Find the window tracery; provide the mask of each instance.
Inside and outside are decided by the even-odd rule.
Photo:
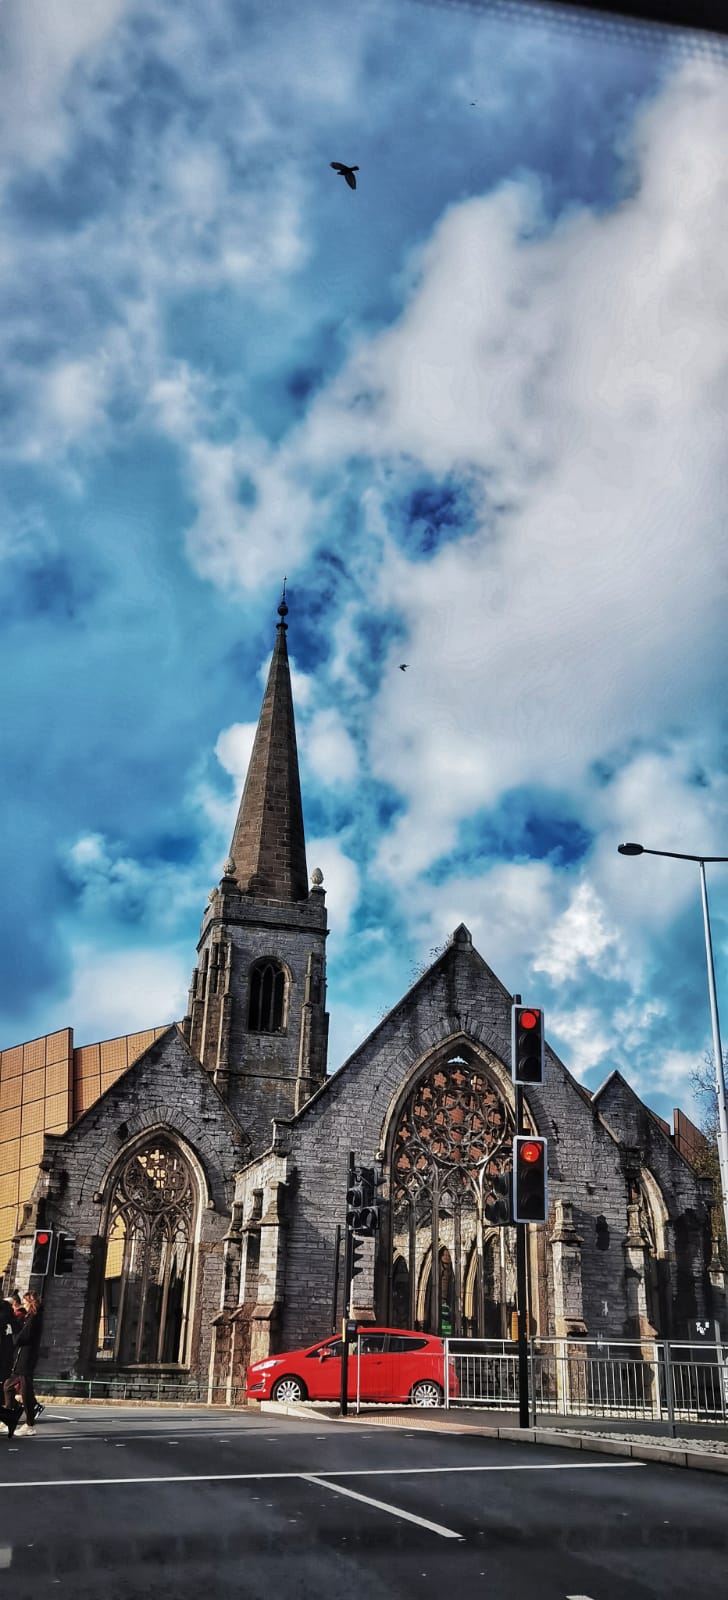
[[[388,1313],[398,1325],[423,1326],[432,1332],[480,1333],[505,1330],[514,1294],[512,1253],[503,1239],[489,1238],[483,1223],[484,1209],[494,1178],[511,1167],[513,1115],[479,1059],[456,1055],[433,1066],[415,1085],[399,1113],[391,1142],[392,1263]],[[433,1275],[432,1262],[439,1264]]]
[[[110,1214],[97,1356],[123,1365],[181,1363],[184,1359],[189,1303],[196,1209],[195,1185],[189,1164],[173,1141],[157,1136],[127,1158],[116,1180]]]
[[[283,1029],[285,1021],[286,975],[283,967],[276,961],[269,959],[258,962],[251,968],[248,1015],[248,1031],[253,1032],[277,1032]]]

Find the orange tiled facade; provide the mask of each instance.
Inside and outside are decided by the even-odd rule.
[[[19,1222],[23,1205],[29,1201],[38,1172],[45,1133],[62,1134],[142,1053],[165,1030],[160,1027],[74,1048],[72,1029],[67,1028],[0,1051],[0,1272],[11,1254],[11,1242]]]

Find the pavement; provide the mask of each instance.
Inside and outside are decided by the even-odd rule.
[[[604,1456],[591,1449],[485,1436],[480,1428],[459,1426],[454,1433],[432,1425],[447,1419],[408,1412],[384,1428],[368,1415],[347,1426],[312,1409],[294,1418],[282,1412],[116,1405],[57,1407],[51,1401],[32,1438],[0,1441],[0,1569],[14,1600],[37,1600],[39,1593],[77,1600],[198,1600],[202,1591],[222,1600],[386,1600],[438,1600],[455,1588],[493,1600],[650,1600],[696,1600],[724,1600],[728,1549],[725,1484],[719,1477],[674,1470],[670,1465]]]
[[[260,1412],[274,1415],[281,1412],[304,1419],[317,1414],[345,1425],[419,1429],[439,1433],[469,1434],[527,1444],[547,1444],[564,1449],[576,1449],[646,1461],[653,1460],[674,1466],[728,1474],[728,1424],[679,1423],[675,1437],[666,1422],[565,1416],[554,1416],[523,1430],[512,1413],[500,1413],[472,1407],[426,1408],[363,1405],[358,1416],[352,1404],[346,1418],[340,1417],[338,1406],[308,1402],[283,1406],[275,1402],[261,1402]]]

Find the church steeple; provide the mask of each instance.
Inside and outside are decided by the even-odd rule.
[[[281,620],[276,629],[276,641],[244,789],[230,850],[234,867],[226,868],[244,893],[288,904],[308,898],[308,879],[294,714],[286,636],[288,607],[284,596],[278,609]]]
[[[322,874],[317,868],[308,887],[298,760],[286,636],[287,607],[284,588],[275,647],[228,861],[218,885],[211,891],[203,920],[183,1031],[192,1051],[207,1069],[248,1134],[255,1152],[269,1147],[272,1120],[292,1117],[323,1082],[326,1072],[328,1017],[326,1010],[326,957],[327,919]]]

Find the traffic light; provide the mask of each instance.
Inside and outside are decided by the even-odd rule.
[[[512,1077],[515,1084],[530,1085],[543,1083],[544,1074],[544,1034],[542,1010],[518,1004],[512,1007]]]
[[[500,1226],[508,1225],[511,1221],[512,1172],[502,1172],[497,1174],[490,1179],[490,1190],[485,1200],[483,1211],[484,1219],[489,1225]]]
[[[355,1173],[347,1189],[346,1200],[346,1214],[347,1226],[355,1228],[364,1206],[364,1187],[359,1175]]]
[[[377,1183],[377,1173],[375,1168],[358,1167],[354,1171],[347,1192],[347,1225],[355,1233],[361,1236],[371,1236],[376,1233],[378,1225],[378,1210],[375,1199],[375,1190]]]
[[[54,1276],[62,1276],[71,1274],[73,1270],[76,1242],[75,1237],[63,1232],[59,1232],[58,1236],[54,1269]]]
[[[363,1270],[362,1253],[363,1255],[363,1246],[359,1238],[353,1235],[351,1243],[351,1276],[352,1280],[357,1275],[361,1274]]]
[[[34,1235],[32,1261],[30,1271],[31,1275],[46,1275],[49,1269],[53,1239],[53,1230],[41,1229],[35,1231]]]
[[[513,1174],[513,1216],[515,1221],[543,1223],[547,1220],[548,1207],[547,1184],[547,1141],[543,1137],[516,1135],[514,1139]]]

